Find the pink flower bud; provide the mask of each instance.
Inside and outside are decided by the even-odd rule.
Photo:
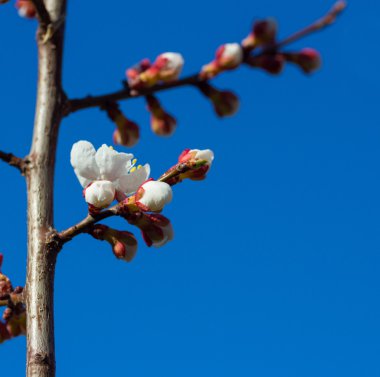
[[[176,119],[165,111],[161,106],[160,102],[153,96],[147,96],[147,107],[151,114],[151,128],[154,133],[160,136],[169,136],[173,134],[176,128]]]
[[[111,120],[115,123],[117,127],[113,134],[113,142],[116,144],[125,146],[130,147],[134,146],[139,140],[140,134],[138,125],[124,116],[124,115],[120,110],[117,104],[108,104],[106,108],[107,114]]]
[[[239,99],[233,92],[229,91],[221,91],[215,88],[207,83],[202,83],[199,87],[203,94],[210,99],[213,105],[215,111],[217,115],[221,117],[230,116],[234,115],[238,111],[239,107]]]
[[[167,82],[177,80],[182,70],[184,64],[184,60],[181,54],[172,52],[167,52],[158,56],[153,64],[146,70],[139,75],[139,79],[141,86],[146,87],[154,86],[157,82],[162,81]]]
[[[36,10],[33,3],[29,0],[17,0],[15,5],[18,10],[19,17],[20,16],[25,18],[29,18],[31,19],[36,17]]]
[[[254,23],[252,31],[242,42],[243,47],[249,50],[251,50],[259,46],[264,46],[274,44],[277,32],[277,24],[275,20],[270,18],[263,20],[259,20]]]
[[[94,226],[93,231],[92,229],[91,234],[94,238],[107,241],[111,246],[114,254],[117,258],[129,262],[135,257],[137,250],[137,241],[133,234],[127,231],[119,231],[100,224]]]
[[[160,247],[164,245],[173,239],[174,235],[173,229],[170,220],[163,216],[159,214],[149,214],[148,217],[150,225],[146,226],[142,231],[143,238],[147,245],[148,246]]]
[[[189,170],[185,173],[180,174],[179,179],[180,181],[187,178],[193,180],[201,180],[205,179],[208,172],[212,164],[214,157],[214,153],[210,149],[202,150],[195,149],[189,150],[191,149],[186,149],[180,154],[178,162],[181,163],[186,163],[195,165],[201,161],[206,161],[206,164],[194,169]]]
[[[127,68],[126,75],[129,86],[132,88],[136,88],[137,90],[141,84],[141,82],[139,78],[141,73],[146,71],[147,69],[151,67],[151,63],[150,63],[149,59],[144,59],[136,65],[128,69]]]
[[[311,73],[319,69],[321,65],[321,57],[318,51],[314,49],[310,48],[306,48],[297,53],[289,53],[285,54],[286,60],[293,63],[298,65],[306,74]]]
[[[218,74],[226,70],[231,70],[236,68],[242,63],[243,59],[243,51],[241,46],[237,43],[229,43],[221,46],[216,50],[215,60],[208,64],[202,67],[200,77],[204,79],[209,79],[214,77]]]
[[[134,146],[139,140],[140,135],[139,126],[135,123],[126,119],[122,127],[120,127],[116,128],[113,134],[113,142],[116,144],[125,146],[130,147]]]
[[[129,223],[136,226],[140,228],[144,240],[148,247],[152,246],[157,248],[162,246],[173,239],[174,234],[172,226],[170,220],[163,216],[159,214],[148,214],[139,212],[140,213],[129,216],[127,219]]]
[[[171,187],[166,183],[152,180],[148,180],[140,186],[135,195],[136,204],[142,211],[147,212],[160,212],[166,204],[171,203],[173,193]]]
[[[268,72],[268,73],[276,75],[281,73],[284,67],[285,59],[282,54],[266,54],[264,55],[256,56],[252,56],[247,60],[247,64],[251,66],[251,67],[260,68]]]

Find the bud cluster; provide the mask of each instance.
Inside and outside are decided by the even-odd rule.
[[[1,267],[3,259],[2,253],[0,256],[0,306],[6,306],[2,316],[3,321],[0,320],[0,343],[12,338],[26,333],[26,318],[25,307],[22,301],[22,296],[23,288],[19,287],[13,288],[9,278],[1,272]]]
[[[259,20],[254,23],[251,33],[242,41],[242,45],[246,53],[246,63],[250,66],[256,68],[260,68],[271,74],[281,74],[286,62],[294,63],[305,73],[312,73],[321,67],[321,59],[320,55],[316,50],[309,48],[304,49],[298,52],[283,52],[280,50],[281,44],[277,40],[277,33],[278,29],[276,21],[271,18],[263,20]],[[258,54],[249,54],[257,48],[261,49]]]

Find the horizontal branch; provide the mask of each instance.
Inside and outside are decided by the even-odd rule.
[[[13,153],[6,153],[2,151],[0,151],[0,160],[1,160],[12,166],[16,168],[23,174],[25,173],[26,164],[27,164],[25,160],[12,154]]]
[[[96,107],[102,107],[107,103],[150,95],[161,91],[186,86],[196,86],[207,80],[200,77],[198,73],[194,74],[178,80],[170,82],[158,84],[151,87],[137,90],[136,89],[126,88],[107,94],[96,96],[89,96],[79,99],[73,99],[68,101],[66,111],[66,115],[81,110]],[[258,54],[259,55],[278,50],[278,49],[296,41],[333,23],[338,15],[346,8],[346,1],[340,0],[333,7],[325,16],[303,29],[297,32],[272,46],[269,47]],[[249,58],[249,54],[245,53],[244,63]]]
[[[195,86],[203,80],[200,79],[198,73],[175,81],[155,85],[149,88],[140,89],[138,90],[127,88],[107,94],[98,96],[90,96],[80,99],[73,99],[68,101],[68,113],[72,113],[84,109],[95,107],[101,107],[107,103],[112,102],[117,102],[122,100],[150,95],[162,91],[174,88],[191,85]]]

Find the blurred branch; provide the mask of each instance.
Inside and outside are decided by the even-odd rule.
[[[283,47],[307,36],[318,31],[323,29],[328,26],[334,23],[336,19],[343,11],[347,5],[346,1],[341,0],[336,2],[327,14],[310,25],[299,31],[286,38],[282,41],[275,45],[276,49]]]
[[[16,168],[23,174],[25,173],[26,165],[26,161],[23,159],[16,156],[11,153],[6,153],[2,151],[0,151],[0,159],[10,165]]]
[[[199,74],[197,73],[175,81],[155,85],[151,87],[138,90],[127,87],[117,91],[103,95],[95,96],[90,95],[86,97],[78,99],[73,99],[68,101],[65,111],[65,115],[81,110],[94,107],[99,107],[103,106],[107,103],[150,95],[161,91],[186,86],[197,86],[207,80],[200,78]],[[336,18],[346,7],[346,2],[341,0],[336,3],[326,15],[305,28],[295,33],[274,45],[260,52],[257,56],[270,52],[276,51],[282,47],[305,37],[310,34],[320,30],[332,24]],[[245,51],[244,58],[245,63],[251,58],[249,52]]]

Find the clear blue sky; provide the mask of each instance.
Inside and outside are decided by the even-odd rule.
[[[175,188],[174,200],[163,213],[172,219],[176,234],[174,242],[161,249],[148,249],[141,240],[138,255],[131,265],[116,260],[106,245],[82,235],[66,246],[59,258],[56,281],[56,324],[57,376],[150,376],[369,377],[380,377],[380,300],[379,283],[380,256],[379,87],[379,1],[353,1],[337,25],[294,46],[319,48],[324,58],[323,69],[309,78],[290,66],[277,78],[245,68],[222,76],[215,82],[219,87],[233,89],[240,95],[242,106],[236,117],[220,121],[214,116],[209,104],[191,88],[163,93],[159,98],[179,120],[178,130],[171,139],[158,138],[150,132],[144,103],[139,99],[122,104],[123,110],[142,126],[142,140],[133,151],[141,162],[151,162],[154,178],[171,165],[184,148],[213,148],[217,159],[206,182],[185,182]],[[118,89],[126,67],[145,57],[153,58],[163,51],[180,51],[186,58],[184,74],[192,73],[211,59],[215,48],[224,42],[240,41],[247,33],[254,17],[276,16],[283,37],[326,12],[333,0],[304,1],[298,0],[244,0],[210,2],[195,0],[190,3],[146,0],[142,3],[121,1],[69,1],[63,83],[70,97],[101,93]],[[0,148],[24,156],[28,151],[32,129],[36,84],[35,22],[19,19],[11,3],[0,8],[0,31],[1,135]],[[70,145],[82,138],[97,144],[110,143],[114,125],[97,109],[72,115],[62,123],[58,153],[55,201],[56,228],[66,228],[87,214],[80,187],[69,163]],[[18,173],[4,164],[0,165],[2,208],[0,249],[5,255],[4,269],[18,286],[24,283],[26,258],[25,233],[25,186]],[[25,339],[19,338],[0,346],[1,376],[23,376]],[[120,229],[131,229],[119,219],[108,222]]]

